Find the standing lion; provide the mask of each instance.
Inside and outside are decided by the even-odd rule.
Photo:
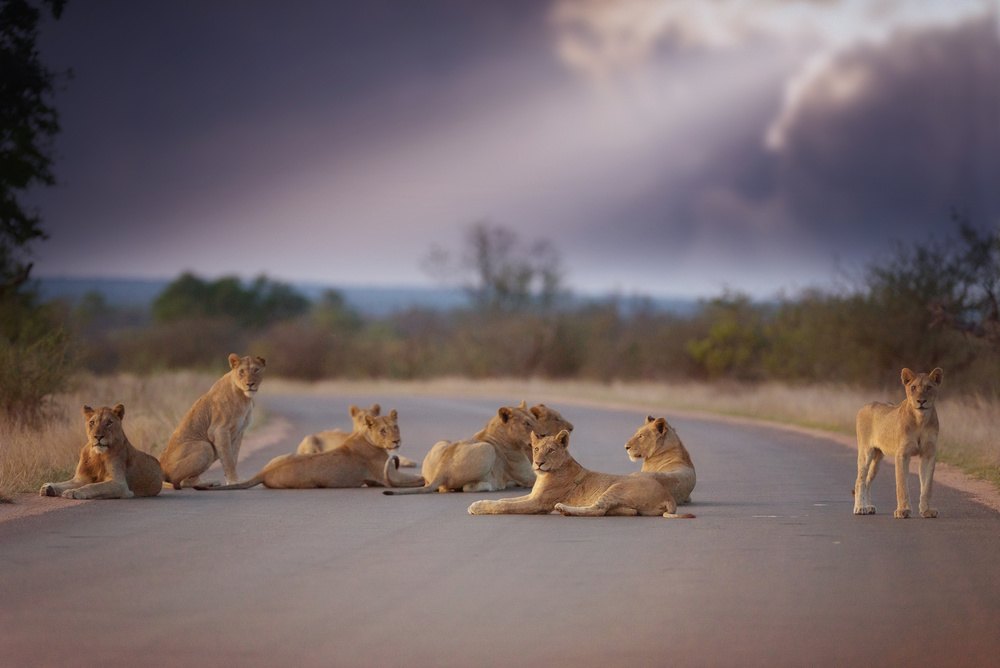
[[[172,484],[174,489],[219,483],[200,483],[199,478],[216,459],[220,459],[227,484],[239,483],[236,465],[244,433],[252,421],[253,399],[260,386],[264,374],[265,360],[261,357],[239,356],[231,353],[229,360],[231,370],[216,382],[209,391],[197,400],[182,419],[159,458],[163,473],[163,481]]]

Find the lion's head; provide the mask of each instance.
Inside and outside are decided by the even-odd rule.
[[[554,436],[538,437],[532,432],[531,436],[533,468],[537,474],[549,473],[559,470],[567,464],[572,458],[568,451],[569,431],[562,430]]]
[[[364,430],[365,436],[371,444],[389,451],[398,449],[401,441],[397,412],[394,408],[387,416],[373,416],[369,415],[364,418],[365,425]]]
[[[636,461],[648,457],[657,451],[676,447],[681,443],[676,432],[664,418],[655,418],[647,415],[645,424],[637,430],[625,445],[626,450],[631,461]]]
[[[928,374],[924,373],[916,374],[908,368],[903,368],[901,374],[901,380],[905,388],[908,402],[912,408],[920,412],[925,412],[933,410],[938,389],[943,379],[943,372],[942,368],[936,368]]]
[[[542,434],[555,434],[562,430],[572,432],[574,426],[557,411],[541,403],[531,407],[530,412],[534,415],[541,425],[542,429]]]
[[[352,404],[349,409],[349,411],[355,430],[361,430],[365,428],[366,423],[365,421],[367,416],[376,417],[380,416],[381,408],[379,403],[375,403],[368,409],[361,408]]]
[[[122,425],[125,409],[122,404],[118,404],[114,408],[102,407],[95,410],[85,404],[82,409],[88,440],[88,444],[98,452],[106,452],[109,447],[121,444],[124,440],[124,435]]]
[[[228,359],[231,369],[233,381],[237,388],[245,394],[248,398],[252,398],[259,388],[264,375],[265,362],[264,358],[247,356],[241,358],[235,354],[231,354]]]
[[[484,429],[475,435],[475,439],[493,442],[500,442],[516,446],[526,454],[530,454],[532,433],[545,435],[546,431],[541,423],[529,410],[524,400],[519,406],[509,406],[501,407],[493,418],[489,421]]]

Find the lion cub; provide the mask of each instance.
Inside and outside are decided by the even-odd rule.
[[[156,496],[162,488],[162,472],[158,461],[153,457],[134,448],[124,433],[122,425],[125,409],[121,403],[112,408],[102,407],[96,410],[86,405],[82,409],[88,440],[82,450],[75,476],[66,482],[58,483],[45,483],[40,490],[40,496],[60,496],[73,499],[106,499]]]
[[[930,506],[939,425],[935,404],[938,389],[943,379],[943,369],[936,368],[928,374],[916,374],[905,367],[901,373],[901,379],[906,391],[906,399],[897,406],[881,402],[872,402],[861,408],[856,419],[858,447],[858,474],[856,482],[854,515],[875,514],[876,509],[870,502],[870,488],[884,454],[895,458],[897,502],[895,518],[909,518],[911,511],[907,479],[911,456],[921,457],[919,510],[922,517],[929,518],[937,517],[938,511]]]
[[[643,460],[641,471],[657,478],[670,492],[679,504],[691,503],[691,495],[696,483],[695,469],[690,456],[680,439],[675,429],[663,418],[655,418],[647,415],[645,423],[624,446],[631,461]]]
[[[232,353],[228,359],[231,370],[219,379],[185,414],[159,458],[163,473],[163,481],[178,489],[198,485],[200,477],[216,459],[220,460],[227,483],[238,482],[236,464],[244,433],[252,422],[253,399],[260,386],[264,375],[265,361],[262,357],[242,357]]]
[[[569,432],[562,430],[557,435],[541,438],[531,434],[533,467],[538,477],[528,496],[496,500],[480,500],[470,505],[468,512],[473,515],[490,514],[549,514],[553,509],[564,515],[587,516],[620,515],[659,515],[670,518],[693,518],[693,515],[677,515],[675,501],[670,492],[653,477],[643,474],[621,475],[592,472],[580,465],[568,451]]]

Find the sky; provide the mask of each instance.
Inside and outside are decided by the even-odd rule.
[[[33,246],[36,277],[172,278],[187,270],[208,278],[229,275],[334,285],[434,286],[442,277],[425,269],[432,248],[461,251],[470,225],[482,221],[508,228],[528,244],[544,238],[556,246],[568,286],[579,293],[703,297],[734,289],[760,298],[831,286],[901,244],[946,238],[952,231],[951,213],[958,210],[983,230],[1000,230],[1000,0],[417,0],[349,2],[176,1],[149,3],[69,0],[61,20],[43,23],[38,48],[48,67],[75,73],[53,96],[63,126],[55,144],[57,186],[31,192],[50,238]]]

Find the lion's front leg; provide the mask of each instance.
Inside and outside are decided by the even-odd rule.
[[[479,500],[469,506],[468,512],[473,515],[502,514],[548,514],[552,509],[552,505],[544,502],[535,497],[527,496],[495,500]]]
[[[893,515],[897,518],[903,519],[910,517],[911,511],[907,481],[909,470],[910,457],[901,453],[905,448],[905,444],[895,459],[896,475],[897,509]]]
[[[98,499],[133,498],[134,494],[123,481],[118,480],[113,480],[85,485],[77,488],[65,491],[62,496],[71,499]]]
[[[231,441],[229,435],[225,429],[219,429],[216,434],[213,444],[221,464],[227,484],[235,484],[240,482],[236,469],[236,456],[233,448],[238,448],[238,444]]]
[[[921,516],[925,518],[935,518],[939,515],[937,509],[929,507],[932,494],[932,488],[933,476],[936,463],[936,458],[935,453],[921,458],[921,463],[919,475],[920,479],[920,493],[919,508]]]
[[[59,497],[69,490],[73,490],[88,484],[89,480],[83,479],[75,476],[75,477],[67,481],[59,483],[49,482],[43,484],[40,489],[39,496],[44,496]]]

